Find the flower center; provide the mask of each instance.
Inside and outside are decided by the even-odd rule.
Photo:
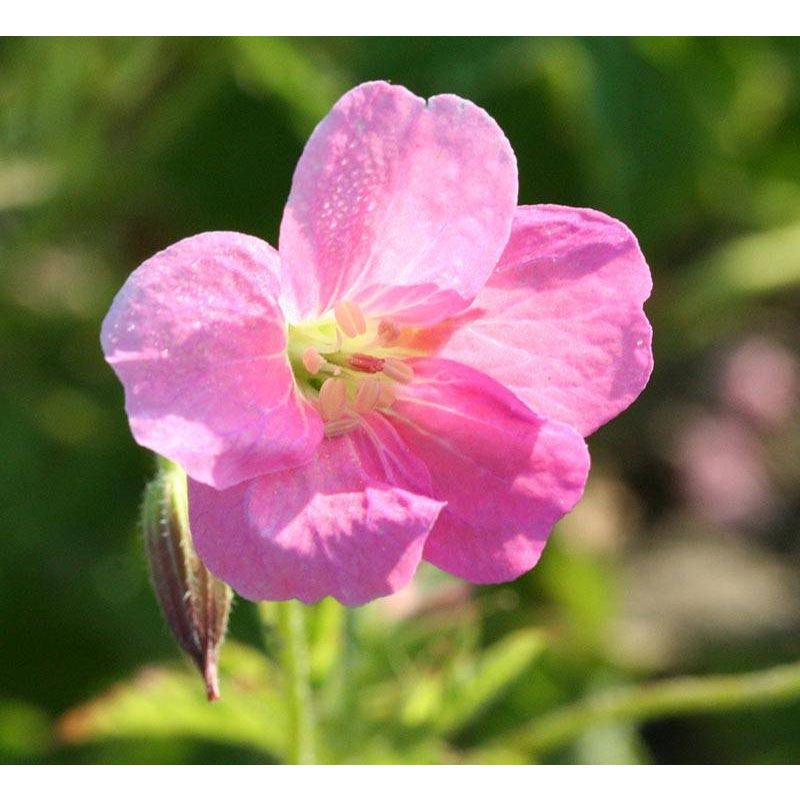
[[[288,354],[296,382],[300,390],[317,408],[325,424],[325,435],[331,437],[347,433],[360,425],[360,414],[389,407],[395,400],[394,385],[410,382],[414,376],[413,368],[404,360],[415,351],[407,346],[411,332],[386,319],[378,320],[366,319],[358,304],[342,300],[335,306],[333,314],[310,323],[288,327]]]

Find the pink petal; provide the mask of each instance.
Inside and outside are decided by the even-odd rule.
[[[493,275],[471,309],[459,318],[443,324],[435,333],[444,343],[437,352],[442,356],[470,364],[510,388],[537,413],[568,423],[586,436],[629,406],[644,388],[652,370],[652,332],[642,307],[652,288],[650,272],[633,234],[621,223],[597,211],[544,205],[519,207],[509,243]]]
[[[442,569],[477,583],[506,582],[535,566],[552,526],[581,498],[589,467],[588,451],[581,437],[570,427],[537,416],[518,399],[492,379],[468,367],[441,358],[414,359],[415,381],[399,390],[397,400],[388,412],[397,430],[410,449],[429,466],[434,497],[448,502],[425,546],[424,558]]]
[[[133,435],[139,443],[179,463],[192,478],[221,489],[263,473],[308,461],[322,437],[322,424],[316,412],[298,396],[286,354],[285,324],[276,300],[279,263],[277,253],[262,240],[236,233],[207,233],[185,239],[149,259],[133,272],[117,295],[103,325],[101,340],[106,357],[125,387],[127,411]]]
[[[199,555],[210,570],[250,600],[282,600],[294,598],[313,604],[329,594],[347,605],[357,605],[398,590],[411,579],[421,558],[423,546],[443,504],[423,495],[430,492],[430,480],[424,464],[411,455],[388,423],[376,414],[365,415],[365,425],[350,434],[324,440],[312,462],[294,469],[266,475],[221,492],[195,482],[189,482],[189,502],[192,533]]]
[[[425,101],[401,87],[375,81],[355,88],[343,96],[313,132],[297,167],[282,223],[279,248],[285,269],[282,301],[291,322],[319,315],[343,297],[361,303],[371,315],[389,315],[407,322],[434,322],[465,308],[489,276],[508,239],[518,190],[515,156],[500,128],[482,109],[453,95],[440,95]]]

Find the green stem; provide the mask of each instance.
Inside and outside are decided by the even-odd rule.
[[[800,697],[800,662],[739,675],[674,678],[634,687],[609,690],[587,698],[544,715],[503,738],[536,754],[542,754],[572,741],[590,727],[604,723],[626,721],[644,721],[655,718],[772,705]]]
[[[313,712],[305,607],[299,602],[293,600],[271,604],[260,604],[262,620],[266,622],[274,620],[280,639],[280,661],[286,683],[286,697],[288,708],[287,764],[315,764],[315,717]]]

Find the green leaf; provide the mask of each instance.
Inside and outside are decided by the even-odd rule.
[[[266,37],[243,37],[231,40],[234,61],[239,76],[253,88],[280,97],[289,107],[300,135],[307,136],[315,124],[328,112],[335,101],[350,87],[352,80],[343,74],[339,68],[325,60],[319,51],[312,51],[294,40]]]
[[[507,636],[487,649],[469,678],[448,689],[448,695],[442,705],[442,710],[435,723],[436,730],[443,734],[450,733],[462,727],[482,709],[496,700],[515,681],[526,672],[544,651],[546,642],[542,632],[534,629],[523,629]]]
[[[796,288],[800,283],[800,225],[796,224],[740,237],[726,243],[696,263],[671,291],[681,302],[669,305],[667,322],[670,326],[681,330],[684,337],[671,343],[678,357],[684,357],[688,345],[695,348],[707,345],[709,341],[743,325],[752,317],[747,313],[740,313],[743,308],[752,308],[758,299]]]
[[[0,762],[12,762],[32,760],[46,752],[50,743],[50,728],[46,713],[36,707],[19,701],[7,699],[0,699]]]
[[[220,663],[222,699],[212,704],[207,701],[193,673],[188,669],[164,667],[147,667],[131,680],[119,684],[103,695],[66,713],[58,722],[57,733],[66,744],[83,744],[113,738],[165,738],[182,737],[250,747],[279,756],[285,751],[286,713],[279,686],[279,679],[274,669],[262,655],[231,640],[226,646]]]

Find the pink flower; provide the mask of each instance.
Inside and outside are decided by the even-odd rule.
[[[104,322],[102,340],[107,359],[125,386],[127,411],[135,440],[180,464],[189,475],[190,520],[196,548],[208,567],[246,598],[313,602],[329,594],[350,605],[396,591],[410,580],[421,558],[475,583],[508,581],[535,566],[552,526],[580,499],[590,464],[583,437],[627,407],[645,386],[651,369],[651,330],[641,308],[651,289],[650,273],[634,237],[624,225],[598,212],[554,206],[517,206],[516,159],[500,128],[481,108],[450,94],[424,101],[401,87],[377,82],[358,86],[343,97],[314,131],[297,167],[281,227],[279,252],[257,238],[237,233],[205,233],[183,240],[147,260],[128,278]]]

